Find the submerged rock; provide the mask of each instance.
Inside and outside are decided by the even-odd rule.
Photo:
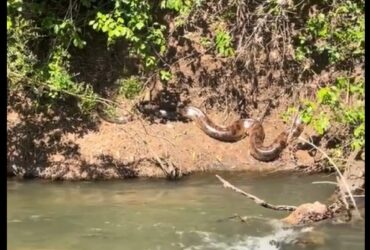
[[[332,213],[328,208],[327,206],[317,201],[313,203],[306,203],[301,205],[294,211],[288,216],[282,219],[283,222],[292,225],[299,225],[311,223],[316,222],[327,219],[332,217]]]

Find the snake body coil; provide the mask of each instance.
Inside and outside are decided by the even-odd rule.
[[[180,109],[180,113],[185,117],[189,119],[194,120],[201,129],[209,136],[213,138],[217,139],[221,141],[231,142],[235,142],[239,140],[244,138],[247,134],[248,130],[254,123],[254,119],[241,119],[234,122],[228,126],[221,126],[217,125],[205,114],[199,109],[195,107],[191,106],[187,106],[182,109]]]
[[[186,106],[180,110],[180,113],[187,118],[195,121],[202,131],[206,133],[207,135],[220,141],[233,142],[237,141],[243,138],[248,134],[249,134],[250,153],[255,159],[266,162],[271,161],[276,159],[287,145],[289,139],[296,138],[302,133],[303,129],[300,119],[296,119],[291,129],[282,132],[270,145],[266,146],[263,145],[265,134],[261,122],[255,119],[240,119],[227,126],[218,126],[199,109],[192,106]]]
[[[292,128],[289,129],[280,133],[270,145],[264,146],[265,133],[261,122],[255,119],[238,119],[228,126],[221,126],[217,125],[203,112],[200,109],[193,106],[186,106],[177,110],[183,117],[195,121],[202,131],[206,133],[209,136],[215,139],[226,142],[235,142],[240,140],[249,135],[250,153],[255,159],[266,162],[275,160],[286,147],[289,140],[297,137],[303,132],[303,126],[300,119],[296,119],[293,124]],[[98,113],[103,119],[109,122],[119,124],[124,124],[133,120],[132,115],[128,115],[117,117],[110,116],[103,111],[102,107],[98,106]],[[173,113],[162,110],[157,110],[158,114],[163,117],[169,117]]]

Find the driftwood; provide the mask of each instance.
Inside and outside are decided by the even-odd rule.
[[[241,194],[252,200],[257,204],[263,207],[275,210],[282,211],[290,211],[291,213],[286,217],[280,220],[285,223],[296,226],[300,225],[304,225],[309,223],[318,222],[333,217],[333,214],[329,208],[325,205],[317,201],[313,203],[304,203],[297,207],[296,206],[280,205],[273,205],[251,194],[247,193],[240,189],[234,186],[219,176],[217,174],[216,176],[223,184],[224,188],[229,188],[236,192]],[[246,220],[240,216],[236,215],[228,218],[234,218],[238,217],[243,223]]]
[[[248,193],[234,186],[224,179],[218,175],[215,176],[223,183],[224,188],[229,188],[238,193],[243,195],[252,200],[257,204],[263,207],[275,210],[282,211],[292,211],[296,210],[297,207],[295,206],[283,205],[274,205],[267,202],[259,198],[258,197]]]

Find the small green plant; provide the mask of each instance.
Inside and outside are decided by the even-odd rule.
[[[191,5],[192,1],[186,0],[162,0],[161,3],[161,8],[164,9],[166,8],[167,9],[173,10],[177,12],[179,12],[183,10],[187,6]]]
[[[86,42],[80,37],[81,29],[75,25],[75,21],[71,18],[61,19],[57,18],[52,15],[44,17],[41,22],[41,26],[43,30],[48,32],[48,35],[53,36],[58,44],[63,44],[66,48],[70,43],[74,46],[78,48],[82,48],[86,46]]]
[[[325,112],[320,112],[319,114],[315,115],[315,111],[317,111],[317,105],[313,102],[306,100],[303,102],[302,109],[300,115],[301,118],[303,123],[307,124],[311,124],[311,125],[319,135],[323,135],[329,127],[330,125],[328,118],[325,114]],[[287,111],[282,114],[284,122],[288,122],[294,114],[296,114],[298,110],[294,107],[289,107]]]
[[[230,57],[234,56],[235,52],[232,46],[232,39],[231,35],[227,32],[223,30],[218,30],[216,33],[215,39],[216,49],[218,54],[224,57]]]
[[[171,72],[166,70],[162,70],[158,73],[160,73],[160,79],[165,82],[169,82],[167,81],[171,80],[172,76]]]
[[[138,95],[142,89],[142,87],[138,78],[134,76],[129,77],[129,78],[119,81],[119,85],[118,92],[119,94],[124,96],[125,98],[132,99]]]
[[[113,118],[114,119],[119,117],[119,112],[117,110],[117,105],[113,104],[104,104],[103,107],[105,108],[100,109],[100,113],[101,112],[106,116],[110,118]]]
[[[212,44],[212,42],[209,38],[205,37],[202,36],[200,39],[200,41],[201,45],[205,48],[209,48]]]
[[[316,104],[308,100],[305,100],[303,103],[303,107],[301,116],[302,120],[305,124],[309,124],[312,120],[314,116],[314,111],[316,110],[317,106]]]
[[[312,119],[312,123],[314,128],[320,136],[321,135],[322,135],[329,129],[330,125],[329,117],[331,117],[325,112],[321,111],[318,115],[313,118],[315,119]]]
[[[178,13],[178,14],[175,18],[174,22],[176,27],[180,27],[184,25],[188,19],[189,15],[191,11],[194,6],[199,6],[201,1],[185,0],[162,0],[160,4],[161,9],[166,9],[174,11]]]
[[[291,117],[298,112],[298,109],[295,107],[288,107],[288,109],[284,112],[281,114],[281,118],[282,118],[285,123],[286,121],[286,123],[290,121]]]

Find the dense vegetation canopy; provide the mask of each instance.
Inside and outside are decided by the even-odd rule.
[[[316,82],[313,95],[301,96],[299,102],[303,108],[303,121],[311,125],[319,135],[323,135],[330,130],[341,143],[334,143],[330,154],[340,157],[346,152],[364,148],[364,86],[363,71],[355,73],[364,66],[364,0],[350,1],[339,0],[311,1],[281,0],[257,1],[228,0],[214,1],[190,0],[117,0],[45,1],[7,0],[7,75],[9,95],[23,94],[31,98],[35,107],[42,106],[52,107],[61,100],[72,98],[76,100],[81,112],[90,113],[98,103],[110,102],[101,97],[91,82],[79,80],[77,70],[71,70],[73,60],[80,53],[90,46],[94,46],[93,42],[96,37],[104,37],[107,51],[114,53],[121,48],[128,50],[123,60],[130,60],[136,64],[135,71],[123,70],[117,89],[124,98],[135,99],[141,91],[152,74],[158,74],[159,79],[165,84],[176,78],[170,63],[179,59],[173,57],[169,45],[169,39],[181,40],[189,32],[199,27],[207,27],[200,37],[200,43],[206,53],[234,64],[235,71],[248,76],[272,70],[280,73],[271,77],[271,85],[283,83],[282,88],[289,89],[293,85],[298,84],[298,91],[311,83],[315,77],[323,72],[335,72],[334,77]],[[282,119],[289,120],[297,108],[291,105],[282,116]],[[236,88],[239,95],[244,95],[241,88]],[[237,99],[238,94],[232,95]]]

